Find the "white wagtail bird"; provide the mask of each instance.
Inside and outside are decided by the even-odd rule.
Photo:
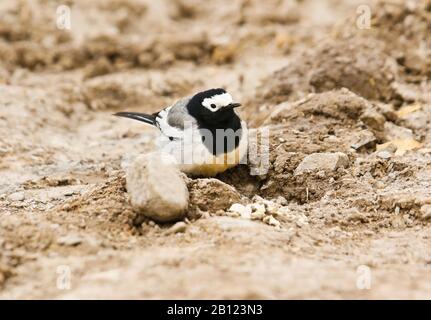
[[[232,96],[223,89],[219,88],[199,92],[192,96],[180,100],[171,106],[152,114],[133,112],[119,112],[114,115],[138,120],[157,127],[161,133],[159,141],[159,146],[163,147],[163,151],[173,156],[179,168],[185,173],[197,176],[213,176],[235,166],[244,160],[247,153],[247,147],[248,133],[246,125],[235,112],[235,108],[242,105],[233,101]]]

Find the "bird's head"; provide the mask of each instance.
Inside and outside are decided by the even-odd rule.
[[[187,106],[189,113],[199,121],[206,122],[212,122],[214,123],[226,121],[235,116],[234,108],[238,107],[242,104],[233,102],[232,96],[223,89],[220,88],[203,91],[198,93],[193,96],[188,103]]]

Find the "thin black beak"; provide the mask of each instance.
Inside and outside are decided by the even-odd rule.
[[[232,103],[228,105],[224,108],[229,109],[233,109],[241,106],[241,104],[239,103]]]

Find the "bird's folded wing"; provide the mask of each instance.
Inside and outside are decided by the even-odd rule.
[[[186,107],[188,99],[182,99],[172,106],[165,109],[159,112],[156,119],[156,123],[160,130],[163,134],[169,137],[178,138],[183,138],[184,128],[195,124],[195,120],[192,116],[188,114]]]

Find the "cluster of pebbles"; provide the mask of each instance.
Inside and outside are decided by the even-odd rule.
[[[263,222],[278,229],[282,228],[281,220],[296,224],[298,227],[302,227],[308,224],[308,218],[303,213],[291,211],[287,205],[288,203],[284,197],[280,196],[273,200],[268,200],[256,195],[252,199],[251,203],[244,205],[240,203],[235,203],[227,210],[226,215],[233,217],[238,217],[251,220],[258,220]]]

